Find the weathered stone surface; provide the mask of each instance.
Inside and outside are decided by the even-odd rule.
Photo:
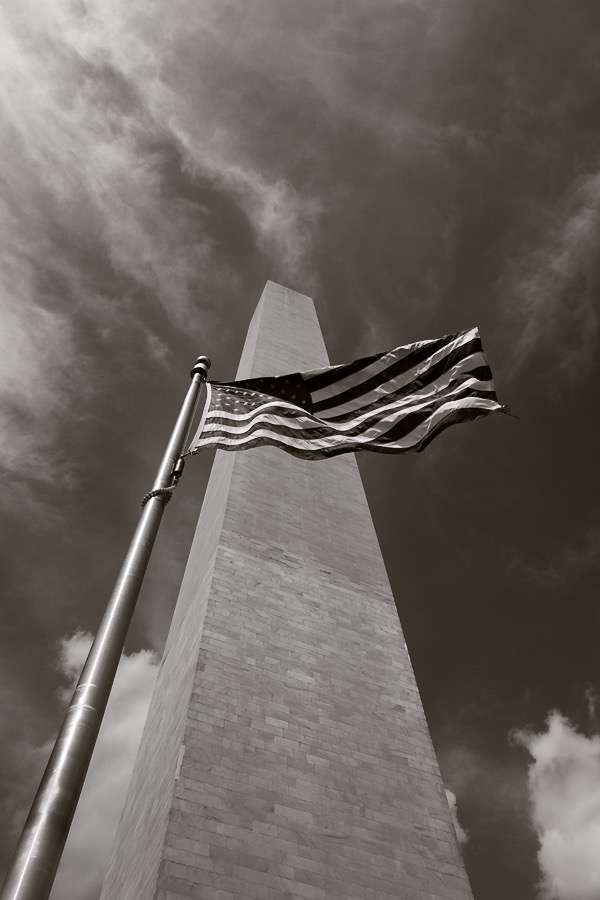
[[[287,898],[366,900],[469,900],[471,895],[412,670],[354,456],[316,462],[298,460],[271,447],[235,454],[218,452],[191,551],[107,879],[101,900],[223,900]],[[326,365],[328,360],[311,299],[268,282],[249,331],[237,377],[281,373]]]

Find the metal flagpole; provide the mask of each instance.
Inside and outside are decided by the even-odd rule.
[[[200,356],[191,371],[192,380],[156,476],[152,490],[143,498],[143,510],[104,616],[82,672],[18,844],[0,896],[0,900],[47,900],[49,895],[87,771],[142,582],[164,509],[181,474],[183,462],[181,458],[201,389],[210,365],[208,358]]]

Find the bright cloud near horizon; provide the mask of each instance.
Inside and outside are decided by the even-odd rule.
[[[597,900],[600,892],[600,735],[587,736],[581,733],[563,716],[554,711],[548,718],[546,730],[538,733],[520,731],[516,738],[530,753],[534,760],[529,767],[529,787],[532,821],[539,840],[538,860],[542,876],[539,894],[546,900]]]
[[[458,818],[457,799],[453,791],[445,789],[446,796],[450,810],[454,826],[459,844],[462,845],[466,843],[468,839],[468,834],[461,825]]]
[[[158,671],[158,660],[153,652],[145,650],[121,657],[99,738],[92,759],[51,895],[51,900],[96,900],[102,884],[143,729],[152,692]],[[79,632],[62,640],[56,663],[65,682],[61,692],[63,703],[69,702],[92,642],[92,635]],[[29,791],[36,786],[28,783],[22,787],[22,805],[14,813],[14,830],[18,833],[28,811]],[[26,755],[35,758],[40,766],[45,764],[53,744],[53,738],[41,746],[22,748]],[[23,768],[15,766],[12,776],[17,782],[23,777]]]

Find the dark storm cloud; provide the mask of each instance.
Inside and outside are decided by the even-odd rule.
[[[525,765],[516,776],[506,737],[515,724],[541,732],[547,711],[562,703],[571,717],[589,683],[598,622],[590,604],[596,570],[594,497],[598,435],[588,413],[596,405],[600,208],[599,52],[600,12],[596,1],[398,0],[191,2],[97,0],[87,3],[0,4],[2,34],[0,97],[5,123],[0,140],[0,260],[4,313],[0,335],[1,465],[5,473],[2,563],[5,608],[2,661],[3,764],[7,809],[19,808],[37,756],[57,722],[55,648],[62,635],[95,628],[185,385],[190,362],[199,351],[214,356],[213,377],[231,378],[252,309],[267,277],[315,297],[332,362],[479,324],[501,396],[522,416],[447,435],[418,460],[360,460],[394,585],[432,729],[442,759],[477,768],[479,785],[503,782],[520,810],[522,830],[505,837],[512,818],[491,787],[485,810],[457,765],[446,762],[446,781],[457,797],[459,821],[470,833],[465,849],[478,900],[531,897],[536,851],[526,840]],[[190,463],[176,503],[170,505],[128,649],[162,645],[210,461],[199,458]],[[32,762],[20,783],[19,762],[28,754]],[[508,853],[515,862],[510,872],[498,870]]]

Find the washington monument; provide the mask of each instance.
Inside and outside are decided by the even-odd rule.
[[[355,458],[351,453],[320,461],[297,459],[275,448],[262,447],[241,453],[217,452],[183,580],[101,900],[223,900],[292,898],[374,900],[468,900],[472,898],[425,717]],[[238,370],[238,379],[312,369],[330,364],[311,298],[268,282],[252,320]]]

